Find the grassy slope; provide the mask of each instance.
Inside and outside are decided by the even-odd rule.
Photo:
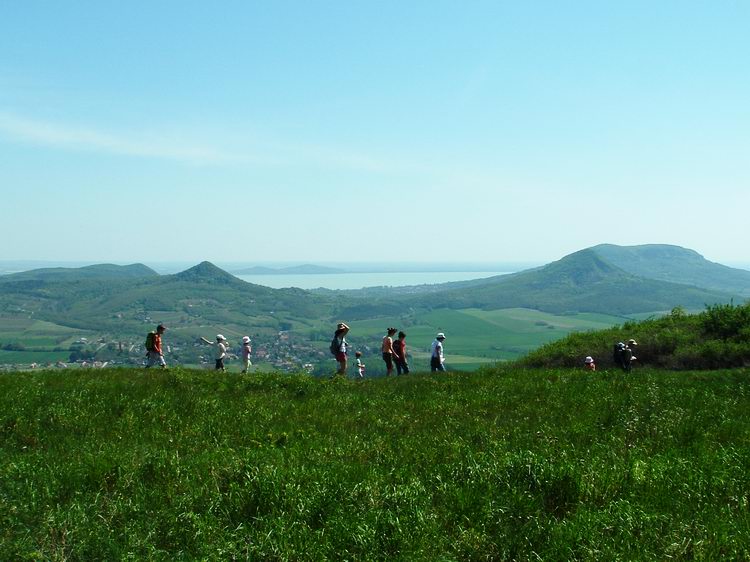
[[[750,386],[747,370],[698,373],[636,372],[628,378],[614,372],[587,373],[577,370],[513,370],[505,367],[471,375],[418,376],[374,381],[317,380],[302,376],[259,375],[243,378],[188,371],[150,372],[134,370],[0,375],[0,558],[70,560],[138,558],[164,559],[391,559],[414,560],[495,559],[747,559],[750,555]]]
[[[698,314],[687,314],[679,308],[667,315],[638,322],[627,322],[621,326],[584,333],[573,333],[560,340],[548,343],[531,352],[520,360],[522,364],[532,367],[580,366],[586,355],[591,355],[600,366],[613,366],[612,349],[614,343],[632,338],[639,342],[636,352],[639,364],[679,369],[709,369],[750,366],[750,302],[742,305],[717,305],[708,307]]]

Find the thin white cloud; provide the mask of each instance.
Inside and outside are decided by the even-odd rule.
[[[139,138],[111,134],[89,129],[66,125],[54,124],[20,117],[6,113],[0,113],[0,134],[16,140],[57,148],[82,151],[99,152],[118,155],[172,160],[195,164],[212,164],[230,160],[230,156],[210,147],[187,145],[183,142],[154,136],[143,136]]]
[[[32,119],[9,112],[0,111],[0,138],[63,150],[100,153],[131,157],[167,160],[196,165],[246,165],[277,168],[300,167],[316,167],[360,172],[364,174],[380,174],[420,178],[432,186],[437,183],[483,183],[484,178],[476,178],[476,170],[462,170],[445,161],[437,162],[434,155],[424,160],[414,156],[377,154],[329,145],[309,143],[299,140],[284,140],[254,137],[246,131],[234,134],[222,132],[221,148],[217,143],[205,145],[190,144],[183,138],[164,134],[144,133],[137,135],[105,132],[92,128]]]

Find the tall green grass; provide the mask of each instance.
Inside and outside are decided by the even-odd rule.
[[[216,559],[221,560],[503,560],[709,560],[750,558],[750,387],[748,370],[676,373],[642,370],[627,376],[613,371],[592,373],[566,369],[523,370],[503,367],[467,374],[422,375],[366,381],[263,374],[242,377],[195,371],[112,370],[0,374],[0,560]]]

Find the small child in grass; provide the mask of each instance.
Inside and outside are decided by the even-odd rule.
[[[595,363],[593,358],[591,356],[587,356],[584,361],[585,368],[590,371],[595,371],[596,369]]]
[[[364,377],[365,369],[365,365],[361,360],[362,353],[358,350],[355,354],[358,374],[358,378],[363,379]]]
[[[252,350],[251,345],[251,340],[249,336],[244,336],[242,339],[242,352],[243,370],[240,372],[245,375],[252,364],[250,359],[250,355]]]

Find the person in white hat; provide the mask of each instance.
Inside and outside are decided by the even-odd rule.
[[[625,372],[630,372],[632,368],[632,363],[636,358],[634,354],[634,351],[638,344],[635,339],[629,339],[623,351],[622,360],[622,367]]]
[[[226,356],[227,346],[227,339],[221,334],[216,335],[215,354],[215,360],[216,358],[215,370],[224,372],[225,370],[224,360]]]
[[[251,350],[251,340],[249,336],[243,336],[242,341],[242,353],[243,367],[242,374],[246,374],[248,372],[248,368],[252,365],[250,358]]]
[[[431,372],[440,371],[445,371],[443,344],[445,337],[444,333],[439,332],[431,345]]]
[[[591,356],[586,356],[585,361],[584,359],[584,364],[587,370],[594,371],[596,370],[596,366],[594,360]]]

